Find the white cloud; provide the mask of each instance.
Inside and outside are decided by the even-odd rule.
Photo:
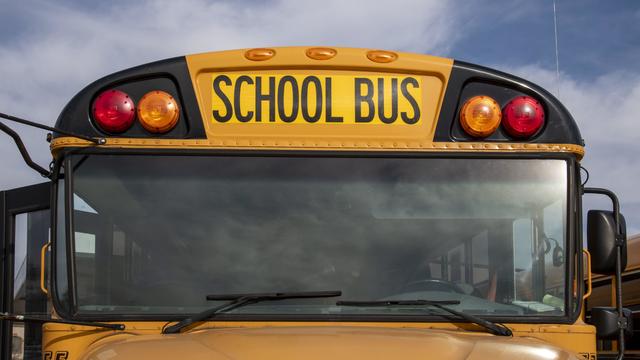
[[[206,51],[258,46],[325,45],[382,48],[445,55],[456,39],[464,34],[466,17],[474,9],[438,0],[413,0],[389,2],[331,0],[325,1],[288,1],[245,3],[196,0],[176,1],[164,0],[106,4],[97,10],[83,10],[71,5],[58,5],[52,2],[40,1],[24,8],[31,22],[20,31],[21,40],[0,43],[0,110],[52,125],[64,104],[86,84],[108,73],[158,59]],[[592,172],[591,185],[611,187],[619,193],[629,218],[640,211],[640,195],[634,187],[640,174],[640,167],[635,153],[639,139],[635,107],[640,103],[640,74],[609,73],[588,84],[563,75],[560,88],[561,99],[577,120],[587,144],[587,154],[584,163]],[[0,133],[0,163],[5,170],[0,173],[0,190],[42,181],[40,177],[24,165],[11,139]],[[35,159],[44,166],[49,162],[50,157],[43,131],[16,126],[25,139]],[[533,80],[551,91],[556,90],[555,73],[534,64],[526,67],[503,69]],[[637,215],[633,221],[635,231],[639,231],[640,219]],[[519,8],[528,2],[520,2],[513,6]]]
[[[321,45],[381,48],[444,54],[454,35],[452,27],[457,12],[447,3],[436,0],[400,0],[391,6],[386,2],[329,0],[325,1],[279,1],[271,3],[211,2],[200,0],[173,1],[162,0],[117,4],[89,12],[73,6],[42,1],[26,6],[31,24],[24,24],[32,29],[21,31],[22,40],[0,45],[0,77],[3,85],[0,89],[0,111],[29,118],[42,123],[53,124],[65,103],[86,84],[114,71],[156,60],[193,53],[236,48],[264,46]],[[0,172],[0,190],[42,181],[40,177],[26,168],[11,140],[0,134],[0,162],[7,171]],[[45,166],[50,159],[44,132],[18,127],[35,159]]]

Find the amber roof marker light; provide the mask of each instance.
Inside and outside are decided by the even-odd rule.
[[[366,55],[369,60],[373,62],[382,63],[389,63],[397,60],[399,55],[394,52],[383,50],[369,50]]]
[[[500,107],[496,100],[488,96],[479,95],[468,99],[464,104],[460,112],[460,123],[465,132],[474,137],[486,137],[495,132],[500,125],[502,114]]]
[[[142,97],[138,104],[138,118],[141,125],[148,131],[154,133],[166,133],[175,127],[179,118],[179,107],[177,101],[169,94],[163,91],[156,90],[149,92]]]
[[[275,56],[277,52],[273,49],[267,48],[255,48],[253,49],[247,50],[244,55],[246,59],[253,61],[263,61],[268,60]]]
[[[315,60],[328,60],[336,56],[337,52],[336,50],[332,48],[316,47],[315,48],[311,48],[307,49],[305,53],[307,57],[308,57]]]

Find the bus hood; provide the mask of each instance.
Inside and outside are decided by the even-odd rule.
[[[377,328],[369,327],[324,327],[273,327],[251,328],[225,328],[202,330],[183,334],[130,336],[125,338],[116,337],[111,341],[104,339],[89,350],[84,359],[93,360],[184,359],[196,360],[201,359],[213,360],[218,359],[355,359],[490,359],[494,360],[509,359],[578,359],[575,355],[533,338],[501,337],[485,334],[473,334],[442,330]]]

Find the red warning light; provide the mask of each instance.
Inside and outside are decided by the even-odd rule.
[[[507,104],[503,110],[502,124],[507,133],[512,136],[518,138],[526,138],[535,134],[541,129],[544,124],[545,118],[544,111],[540,102],[531,97],[526,96],[522,96],[514,99]]]
[[[107,90],[99,95],[95,100],[93,106],[93,115],[96,122],[100,128],[107,132],[114,133],[120,133],[130,128],[134,121],[135,113],[135,105],[132,99],[124,92],[117,90]]]

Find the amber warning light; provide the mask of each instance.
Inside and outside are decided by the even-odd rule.
[[[467,101],[464,105],[460,114],[460,123],[464,130],[469,134],[475,137],[486,137],[490,135],[499,127],[502,115],[499,104],[492,98],[487,96],[475,96]]]
[[[154,133],[164,133],[174,128],[177,123],[179,116],[179,108],[175,99],[168,93],[161,91],[151,91],[143,96],[140,100],[138,106],[138,117],[141,125],[148,131]]]

